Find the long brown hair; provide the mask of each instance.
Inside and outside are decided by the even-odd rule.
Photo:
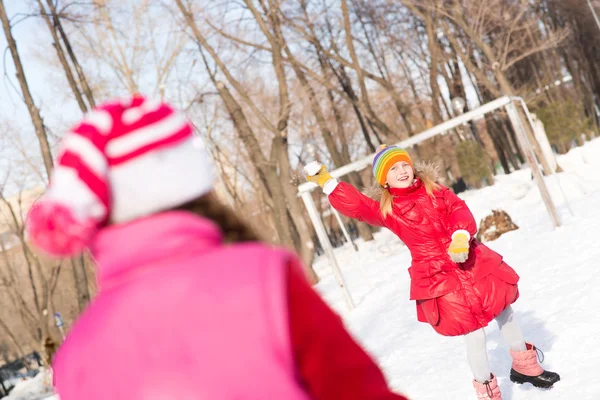
[[[214,192],[211,192],[173,209],[175,210],[188,211],[206,218],[212,221],[218,225],[223,233],[224,243],[234,243],[254,241],[262,241],[262,238],[244,221],[231,209],[220,201]]]
[[[437,167],[432,164],[425,164],[421,163],[413,167],[415,178],[419,178],[429,196],[435,198],[434,192],[440,189],[442,187],[436,182],[437,176]],[[392,211],[393,197],[388,188],[382,188],[380,200],[380,210],[385,219]]]

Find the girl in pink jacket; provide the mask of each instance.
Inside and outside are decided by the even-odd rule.
[[[64,138],[47,192],[28,214],[27,229],[33,243],[53,256],[69,256],[89,247],[96,261],[99,294],[74,325],[53,361],[54,383],[61,400],[187,400],[348,399],[401,400],[405,398],[390,391],[380,370],[344,329],[341,321],[309,286],[294,255],[257,242],[257,235],[212,195],[214,179],[207,151],[195,145],[191,126],[184,117],[165,104],[135,97],[98,106]]]

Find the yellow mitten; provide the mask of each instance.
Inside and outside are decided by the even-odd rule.
[[[304,170],[307,175],[307,180],[317,184],[323,188],[326,183],[333,178],[330,175],[325,166],[318,162],[314,161],[305,166]]]
[[[469,247],[470,235],[467,231],[459,230],[454,232],[452,236],[452,241],[449,247],[448,252],[452,260],[457,263],[462,263],[466,261],[468,257],[469,253]]]

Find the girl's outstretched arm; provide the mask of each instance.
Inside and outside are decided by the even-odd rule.
[[[351,185],[344,182],[339,182],[329,174],[325,166],[317,162],[312,162],[304,168],[309,181],[319,184],[323,188],[323,192],[327,195],[332,206],[341,213],[349,217],[377,226],[385,226],[384,218],[380,210],[380,204],[376,201],[364,195]]]
[[[333,207],[344,215],[375,226],[385,226],[384,220],[379,203],[358,191],[355,187],[345,182],[338,182],[328,195],[328,199]]]

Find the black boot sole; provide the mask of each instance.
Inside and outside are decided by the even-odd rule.
[[[537,376],[529,376],[521,374],[512,369],[511,368],[510,379],[511,381],[518,384],[531,383],[535,387],[539,388],[548,389],[553,387],[554,383],[560,381],[560,376],[556,373],[556,379],[550,380],[545,380]]]

